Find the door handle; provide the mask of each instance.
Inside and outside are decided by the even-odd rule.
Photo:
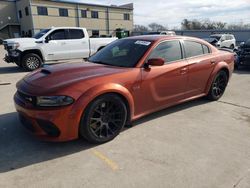
[[[188,72],[188,68],[186,67],[181,69],[180,70],[181,75],[182,74],[186,74]]]
[[[215,60],[211,60],[211,64],[215,64],[217,62]]]

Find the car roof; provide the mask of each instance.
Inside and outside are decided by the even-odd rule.
[[[209,36],[215,36],[213,37],[217,36],[220,37],[226,34],[213,34]]]
[[[213,34],[209,36],[219,36],[220,37],[224,35],[235,36],[233,34],[226,33],[222,34]]]
[[[187,40],[187,39],[191,40],[202,41],[200,42],[204,41],[198,38],[185,36],[174,35],[176,36],[160,35],[142,35],[138,36],[128,37],[127,39],[143,40],[154,41],[169,40],[173,39],[172,40],[176,39],[181,40],[179,39]]]
[[[80,27],[55,27],[53,26],[48,29],[83,29]]]

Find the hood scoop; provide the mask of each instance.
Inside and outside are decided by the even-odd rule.
[[[41,71],[40,72],[47,75],[51,74],[51,71],[50,71],[46,69],[41,69]]]

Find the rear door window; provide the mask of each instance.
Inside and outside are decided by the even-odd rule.
[[[78,29],[69,29],[68,32],[69,37],[67,38],[72,39],[81,39],[85,37],[83,31],[84,30]]]
[[[186,57],[187,58],[198,56],[202,55],[204,54],[203,49],[203,48],[202,44],[197,42],[191,41],[184,41],[184,46]]]

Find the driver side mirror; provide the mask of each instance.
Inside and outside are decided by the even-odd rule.
[[[149,68],[149,66],[163,66],[165,64],[165,60],[161,58],[151,58],[153,59],[149,59],[145,65],[145,68]]]
[[[45,43],[49,43],[49,37],[46,37],[44,41]]]

